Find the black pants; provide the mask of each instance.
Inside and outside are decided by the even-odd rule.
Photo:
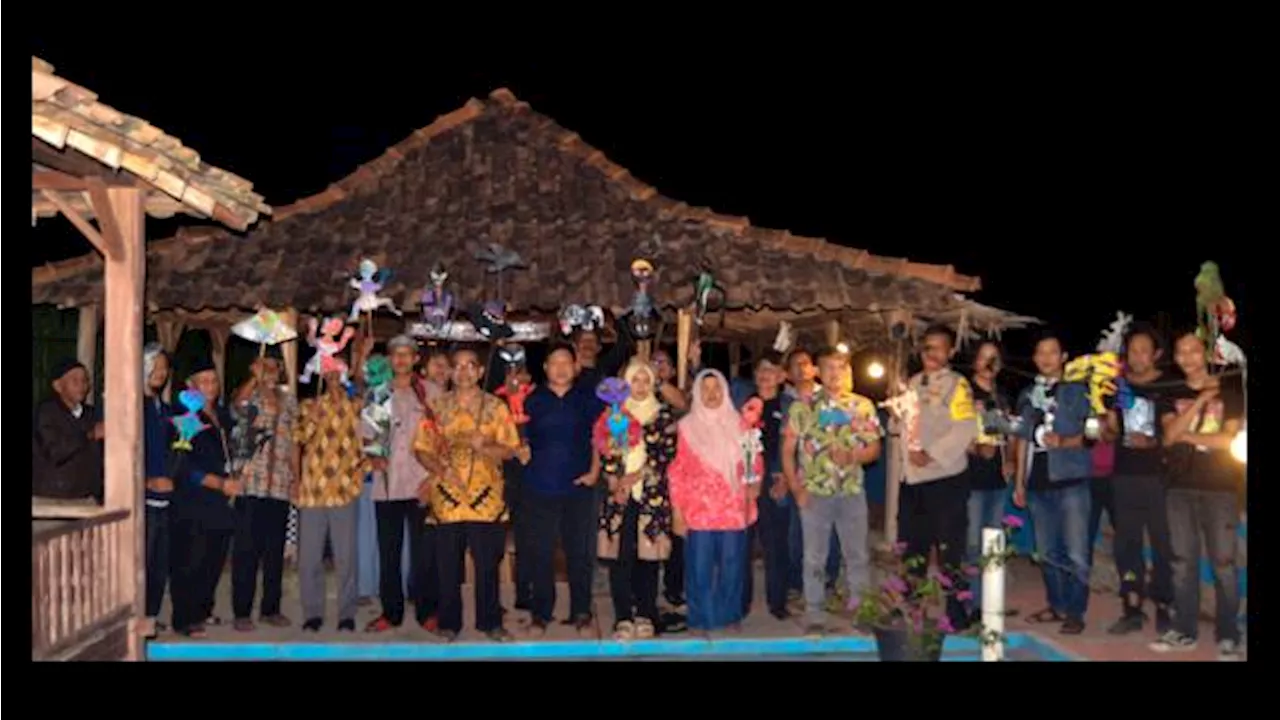
[[[235,619],[246,619],[251,616],[256,590],[259,568],[262,573],[262,596],[259,617],[272,617],[281,613],[281,602],[285,544],[290,503],[283,500],[254,497],[240,497],[235,500],[236,525],[234,533],[232,560],[232,602]]]
[[[1173,602],[1172,553],[1167,505],[1167,492],[1164,479],[1156,475],[1139,476],[1115,476],[1112,481],[1115,532],[1113,553],[1121,582],[1120,593],[1127,611],[1139,611],[1147,598],[1159,605],[1168,605]],[[1147,569],[1143,554],[1145,533],[1150,538],[1153,570],[1150,585],[1146,583]]]
[[[477,630],[485,633],[502,627],[502,613],[499,601],[498,569],[505,550],[506,530],[501,523],[466,522],[437,525],[435,540],[440,583],[439,629],[459,633],[462,628],[462,608],[461,589],[464,579],[466,550],[470,549],[475,574],[474,589]]]
[[[1090,479],[1090,494],[1091,498],[1089,528],[1089,568],[1093,566],[1094,555],[1100,533],[1102,515],[1105,510],[1108,520],[1114,528],[1116,524],[1115,515],[1113,482],[1111,477],[1095,477]]]
[[[638,559],[638,530],[639,506],[633,499],[625,507],[620,531],[618,559],[609,562],[610,589],[615,611],[615,621],[631,620],[644,618],[656,623],[659,618],[657,603],[659,562]]]
[[[937,546],[939,565],[952,578],[958,589],[968,587],[963,570],[967,539],[967,515],[968,487],[967,478],[963,474],[918,484],[904,484],[901,489],[899,513],[899,533],[905,545],[905,558],[920,557],[927,560],[932,547]],[[963,604],[952,594],[947,597],[947,614],[954,625],[963,626],[967,616]],[[921,576],[928,571],[927,562],[917,565],[912,571]]]
[[[685,594],[684,567],[685,553],[684,549],[685,539],[676,535],[672,539],[672,554],[663,565],[662,576],[663,594],[667,601],[674,605],[679,601],[683,601]]]
[[[523,516],[521,479],[523,466],[515,459],[504,464],[504,493],[512,525],[515,547],[515,557],[513,570],[515,589],[515,603],[518,608],[527,609],[532,608],[532,584],[530,568],[533,544],[530,539],[529,524],[525,521]]]
[[[171,550],[172,554],[171,591],[173,606],[172,628],[176,631],[183,632],[204,622],[213,612],[217,584],[224,568],[233,531],[222,523],[209,523],[197,513],[189,514],[178,513],[171,517]]]
[[[171,541],[169,508],[148,506],[145,510],[145,538],[146,586],[145,611],[147,617],[154,618],[159,615],[165,590],[169,582],[170,570],[170,549]]]
[[[789,566],[789,540],[790,510],[788,506],[779,504],[764,493],[757,501],[759,518],[753,529],[761,544],[765,563],[765,591],[767,606],[770,612],[779,613],[786,610]],[[749,552],[746,579],[746,600],[748,607],[753,589],[753,576]]]
[[[544,496],[526,489],[522,499],[522,511],[533,546],[532,558],[533,618],[546,623],[552,620],[556,597],[554,557],[556,542],[559,538],[565,553],[570,594],[570,618],[578,618],[591,615],[591,599],[598,520],[597,493],[592,489],[576,489],[569,494],[562,496]]]
[[[383,617],[396,627],[403,623],[405,611],[405,580],[402,576],[404,544],[407,536],[409,544],[409,571],[408,586],[411,598],[415,605],[415,618],[420,625],[438,612],[440,585],[435,553],[436,527],[426,525],[426,509],[415,499],[404,500],[375,502],[379,555],[379,593]]]

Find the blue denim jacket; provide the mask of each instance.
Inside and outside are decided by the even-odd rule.
[[[1086,385],[1081,383],[1060,383],[1056,385],[1053,432],[1059,436],[1070,437],[1083,435],[1086,421],[1091,414]],[[1048,450],[1048,469],[1050,482],[1059,482],[1091,477],[1092,471],[1091,450],[1087,447],[1075,448],[1057,448]],[[1020,437],[1034,443],[1034,432],[1042,413],[1031,404],[1033,385],[1020,392],[1017,404],[1017,413],[1024,420]]]

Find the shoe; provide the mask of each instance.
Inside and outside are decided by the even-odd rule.
[[[534,618],[530,623],[526,632],[527,636],[534,639],[544,637],[547,631],[547,622],[538,618]]]
[[[514,638],[505,628],[500,627],[487,631],[484,635],[491,641],[497,643],[505,643],[512,642]]]
[[[579,635],[592,635],[596,632],[592,616],[584,614],[578,616],[573,619],[572,624]]]
[[[1243,658],[1243,653],[1238,643],[1235,640],[1228,639],[1218,642],[1218,649],[1217,660],[1221,662],[1230,662],[1241,661]]]
[[[434,615],[428,617],[420,623],[421,627],[428,632],[435,632],[438,628],[438,618]]]
[[[785,620],[791,617],[791,613],[785,608],[779,608],[777,609],[771,609],[769,612],[771,616],[778,620]]]
[[[629,641],[635,638],[635,624],[629,620],[621,620],[615,623],[613,635],[613,639],[622,642]]]
[[[348,618],[340,621],[337,626],[337,630],[341,632],[354,632],[356,628],[355,620],[352,618]]]
[[[303,623],[302,628],[304,631],[313,632],[319,632],[323,624],[322,618],[310,618]]]
[[[636,619],[635,624],[635,635],[636,639],[650,639],[654,637],[656,633],[656,629],[654,624],[650,619],[641,617]]]
[[[259,619],[264,623],[270,626],[279,628],[290,627],[292,623],[289,618],[280,614],[269,615]]]
[[[457,639],[458,635],[458,631],[448,630],[437,630],[433,635],[442,642],[451,643]]]
[[[812,639],[820,639],[825,636],[826,632],[825,627],[819,624],[808,624],[804,630],[804,637]]]
[[[365,633],[381,633],[390,631],[399,626],[399,623],[393,623],[390,619],[385,616],[379,616],[365,626]]]
[[[233,622],[233,629],[239,632],[251,632],[255,630],[256,626],[250,618],[236,618]]]
[[[1157,605],[1155,617],[1156,634],[1162,635],[1168,632],[1172,627],[1172,614],[1168,605]]]
[[[1157,640],[1149,645],[1149,649],[1155,652],[1163,653],[1178,652],[1189,652],[1193,651],[1197,648],[1198,644],[1196,639],[1182,634],[1175,630],[1170,630],[1164,634]]]
[[[1141,631],[1143,628],[1147,619],[1143,612],[1129,610],[1119,619],[1107,629],[1108,634],[1115,635],[1125,635]]]
[[[688,631],[687,619],[685,615],[678,613],[664,613],[659,617],[658,628],[659,632],[664,635],[684,633]]]
[[[683,608],[686,604],[686,598],[681,594],[671,594],[669,595],[665,595],[664,598],[668,605],[674,608]]]
[[[1086,626],[1085,622],[1080,617],[1069,616],[1063,623],[1059,630],[1060,634],[1067,635],[1079,635],[1085,630]]]
[[[529,600],[516,600],[513,606],[515,610],[527,612],[531,611],[532,607],[532,602]]]

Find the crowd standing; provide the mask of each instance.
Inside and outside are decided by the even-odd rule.
[[[545,379],[524,399],[522,418],[486,387],[489,354],[469,345],[423,353],[415,339],[399,335],[385,344],[391,370],[390,433],[384,453],[370,454],[359,370],[375,348],[370,337],[353,348],[351,385],[337,371],[324,374],[315,397],[300,402],[287,390],[279,347],[267,348],[225,404],[218,372],[207,358],[195,363],[179,383],[203,396],[202,429],[183,452],[174,448],[173,408],[161,398],[170,382],[170,360],[157,344],[144,348],[147,610],[157,632],[166,585],[172,597],[172,631],[196,639],[221,622],[213,600],[228,557],[231,565],[233,627],[247,634],[262,624],[290,626],[280,600],[290,526],[295,521],[303,629],[318,632],[330,611],[339,631],[355,631],[357,607],[375,592],[381,613],[363,629],[378,634],[412,621],[445,641],[461,632],[464,557],[472,556],[477,630],[496,642],[510,640],[497,587],[510,524],[514,526],[516,610],[529,613],[526,633],[540,637],[555,618],[557,545],[565,556],[571,625],[586,635],[594,632],[592,596],[597,563],[606,565],[618,641],[676,632],[736,631],[752,609],[754,545],[765,559],[764,609],[780,620],[799,610],[806,635],[825,632],[832,588],[851,608],[871,581],[865,467],[881,460],[884,431],[874,402],[854,392],[848,356],[833,348],[759,356],[749,380],[694,366],[688,394],[680,389],[672,358],[660,349],[641,357],[625,335],[605,353],[597,330],[578,330],[571,343],[552,344],[543,363]],[[1154,652],[1187,651],[1198,643],[1201,545],[1214,565],[1217,651],[1224,661],[1240,657],[1235,539],[1245,472],[1228,450],[1244,419],[1243,388],[1216,373],[1194,329],[1170,337],[1176,375],[1160,370],[1165,344],[1149,326],[1135,326],[1124,339],[1126,398],[1096,418],[1083,383],[1063,380],[1066,352],[1054,332],[1042,332],[1032,351],[1037,377],[1014,399],[1001,390],[1002,350],[992,341],[978,344],[970,367],[955,368],[956,340],[947,327],[929,328],[920,339],[921,370],[907,384],[920,400],[905,451],[898,525],[907,556],[931,556],[961,589],[948,600],[947,615],[958,630],[978,622],[981,589],[960,568],[979,561],[981,528],[1000,526],[1009,500],[1030,512],[1047,605],[1026,619],[1075,635],[1085,630],[1094,545],[1104,510],[1114,527],[1121,604],[1110,634],[1139,633],[1154,618]],[[69,360],[54,368],[51,397],[37,408],[33,447],[36,495],[60,498],[101,497],[103,423],[87,401],[90,383],[85,367]],[[619,407],[611,408],[595,392],[603,379],[621,376],[629,392]],[[326,566],[332,563],[338,605],[326,608]],[[523,367],[509,367],[496,381],[530,379]],[[631,440],[617,439],[617,417],[629,418]]]

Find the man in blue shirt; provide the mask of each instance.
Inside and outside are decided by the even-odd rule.
[[[169,511],[170,499],[174,487],[173,478],[177,473],[177,458],[172,449],[173,433],[171,406],[162,399],[161,395],[169,379],[169,359],[159,344],[151,343],[144,347],[144,402],[145,516],[145,554],[146,576],[145,613],[151,624],[149,635],[152,639],[164,627],[157,620],[169,578],[170,552]]]
[[[549,350],[544,365],[547,382],[534,390],[525,402],[527,449],[521,449],[524,467],[521,482],[521,521],[528,524],[532,558],[530,565],[533,589],[531,635],[544,634],[555,604],[555,574],[553,562],[556,538],[560,538],[565,553],[570,593],[570,620],[581,634],[591,629],[591,597],[599,498],[595,486],[600,468],[599,458],[592,448],[592,426],[605,408],[595,396],[594,389],[574,381],[577,359],[574,347],[558,344]]]

